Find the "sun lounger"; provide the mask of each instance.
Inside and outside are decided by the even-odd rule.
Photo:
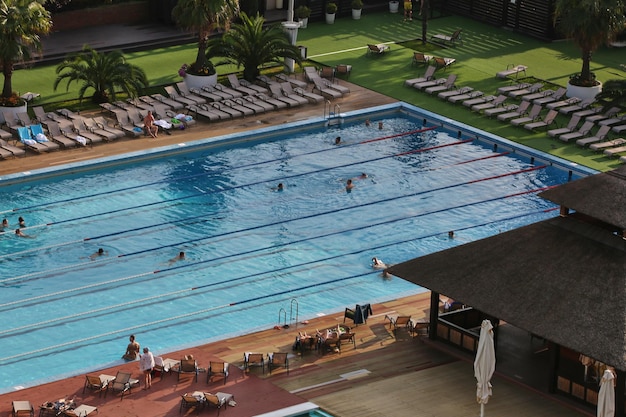
[[[509,92],[523,89],[527,88],[531,86],[531,84],[527,83],[518,83],[520,84],[511,85],[500,87],[497,90],[498,93],[503,94],[508,94]]]
[[[124,131],[126,135],[133,137],[137,137],[141,135],[143,131],[140,127],[136,127],[132,122],[129,117],[127,111],[121,109],[114,112],[117,123],[116,127]]]
[[[481,111],[496,107],[502,106],[505,101],[508,97],[504,95],[499,95],[492,100],[485,102],[481,103],[477,103],[471,106],[471,111],[481,112]]]
[[[331,88],[323,81],[328,81],[320,78],[318,79],[314,79],[314,85],[312,92],[319,92],[323,96],[328,99],[335,99],[343,97],[343,94],[337,90]]]
[[[253,109],[244,106],[235,101],[233,101],[237,99],[234,99],[230,100],[224,100],[219,103],[226,106],[227,106],[242,113],[244,117],[247,116],[253,115],[255,114]]]
[[[467,93],[449,97],[448,101],[452,103],[462,102],[466,100],[478,98],[483,96],[485,94],[481,91],[474,91]]]
[[[2,159],[6,159],[14,156],[13,153],[7,150],[0,146],[0,158]]]
[[[230,118],[234,118],[243,117],[244,113],[235,109],[225,105],[220,102],[215,102],[211,103],[208,103],[206,107],[211,108],[218,110],[223,113],[227,113],[230,117]]]
[[[188,111],[192,112],[195,118],[203,117],[209,121],[216,121],[221,120],[220,115],[208,108],[205,103],[205,105],[192,105],[187,107]],[[225,118],[229,118],[225,112]]]
[[[214,86],[215,89],[220,92],[224,94],[228,94],[232,97],[229,98],[238,98],[243,96],[245,94],[241,93],[243,92],[237,91],[218,82]]]
[[[367,47],[368,47],[367,52],[368,55],[380,55],[390,50],[390,46],[383,44],[368,44]]]
[[[21,126],[17,127],[17,131],[20,142],[26,147],[38,153],[47,152],[50,150],[46,145],[38,142],[33,138],[30,129],[27,127]]]
[[[242,97],[242,100],[249,103],[254,109],[254,106],[262,107],[263,108],[265,112],[275,110],[275,106],[263,100],[255,95],[250,95],[252,96],[246,96]]]
[[[497,97],[493,95],[487,95],[489,96],[484,96],[465,100],[461,103],[466,107],[472,108],[471,107],[479,104],[483,104],[494,101]]]
[[[616,116],[622,109],[616,108],[617,110],[609,114],[609,112],[605,113],[605,116],[609,116],[607,118],[598,120],[588,116],[587,120],[593,121],[597,123],[602,126],[611,126],[616,125],[625,121],[626,121],[626,115],[620,116]]]
[[[260,105],[250,101],[246,100],[245,101],[243,96],[242,98],[237,98],[232,100],[242,106],[244,106],[254,112],[254,114],[259,114],[264,113],[268,110],[266,108]]]
[[[515,125],[513,126],[518,126],[537,121],[539,118],[540,113],[543,109],[541,105],[534,104],[529,112],[527,116],[523,116],[518,118],[514,118],[510,120],[510,124]]]
[[[556,137],[562,134],[563,134],[574,131],[580,121],[580,117],[576,116],[572,116],[566,127],[561,128],[553,129],[547,131],[548,135],[552,137]]]
[[[206,102],[206,99],[195,95],[195,98],[191,98],[185,97],[177,92],[175,88],[171,86],[165,86],[164,88],[170,99],[171,99],[183,104],[184,106],[200,104]]]
[[[429,66],[422,77],[406,80],[404,84],[408,87],[412,87],[414,84],[423,82],[430,81],[434,78],[434,74],[437,68],[434,66]]]
[[[597,143],[594,143],[589,146],[589,149],[596,151],[598,151],[603,150],[607,148],[611,148],[621,146],[626,146],[626,139],[622,138],[619,138],[611,140]]]
[[[12,139],[13,135],[9,132],[5,130],[0,128],[0,139],[8,140]]]
[[[466,94],[474,90],[472,87],[466,86],[467,87],[462,87],[455,90],[449,90],[440,92],[437,96],[441,99],[446,100],[450,97],[463,94]]]
[[[558,115],[558,110],[550,110],[544,118],[543,120],[536,121],[529,123],[524,124],[524,128],[528,130],[535,130],[541,128],[546,127],[552,124],[555,120]]]
[[[273,106],[275,110],[283,109],[288,107],[287,103],[284,102],[273,98],[268,96],[264,94],[256,94],[255,96],[260,100],[261,100]]]
[[[241,93],[246,95],[255,94],[257,91],[251,88],[242,85],[235,74],[228,74],[228,80],[230,84],[231,88]]]
[[[57,143],[66,148],[75,147],[79,142],[65,135],[61,130],[58,123],[51,120],[48,124],[49,139]]]
[[[578,139],[576,142],[577,145],[583,147],[605,140],[608,135],[610,131],[610,126],[601,126],[595,135],[589,137]]]
[[[545,106],[549,109],[559,109],[566,106],[570,106],[580,102],[581,100],[580,98],[576,97],[573,97],[565,99],[554,102],[549,103]]]
[[[518,90],[509,91],[508,96],[512,98],[519,98],[525,95],[538,92],[545,85],[542,83],[535,83],[529,87]]]
[[[498,115],[497,119],[501,121],[508,121],[508,120],[524,116],[528,111],[530,106],[530,102],[522,101],[520,105],[514,110],[509,112],[505,112]]]
[[[420,52],[414,52],[413,54],[412,65],[428,64],[427,63],[434,57],[430,55],[426,55]]]
[[[205,98],[191,91],[191,90],[184,81],[175,84],[177,90],[180,96],[188,100],[194,101],[197,104],[202,104],[206,102]],[[169,96],[177,100],[179,99],[171,96],[170,91],[174,89],[170,87],[166,87],[166,90]]]
[[[455,62],[456,62],[456,59],[452,58],[434,57],[436,58],[433,58],[435,65],[437,69],[443,68],[445,70],[444,71]]]
[[[280,84],[271,84],[270,87],[271,97],[280,101],[286,102],[290,107],[295,107],[299,106],[303,103],[293,97],[287,96],[282,89]],[[308,102],[307,100],[304,100],[304,104]]]
[[[562,134],[558,136],[558,139],[564,142],[569,142],[573,140],[576,140],[590,133],[594,125],[592,122],[585,122],[578,130],[567,133]]]
[[[297,87],[293,88],[291,83],[287,82],[281,82],[280,85],[284,93],[293,98],[295,98],[300,101],[305,100],[302,104],[313,103],[321,103],[324,99],[324,97],[315,93],[309,92],[301,88]]]
[[[516,111],[519,107],[519,105],[515,104],[504,104],[504,103],[500,106],[486,109],[483,113],[486,116],[492,118],[490,117],[496,116],[500,114],[512,112]]]
[[[275,79],[279,82],[287,82],[292,85],[293,88],[300,88],[305,89],[309,86],[306,82],[298,80],[293,77],[287,75],[287,74],[280,73],[275,75]],[[267,92],[267,89],[263,89],[266,90],[262,92]]]
[[[118,135],[112,132],[100,127],[93,118],[84,118],[84,122],[90,132],[100,136],[106,141],[111,141],[117,139]]]
[[[560,113],[565,115],[579,111],[585,109],[593,104],[596,101],[593,99],[587,99],[580,101],[580,100],[576,103],[571,105],[560,107],[559,106],[559,111]]]
[[[614,126],[613,125],[612,130],[617,133],[621,133],[625,131],[626,131],[626,124],[622,125]]]
[[[19,147],[9,144],[6,140],[2,139],[0,139],[0,148],[1,148],[9,152],[14,156],[16,157],[18,156],[22,156],[26,154],[25,150]]]
[[[427,81],[414,84],[413,83],[413,87],[417,89],[427,91],[430,95],[433,92],[444,90],[448,90],[454,87],[457,76],[456,74],[451,74],[446,78],[440,78],[436,80]]]
[[[527,66],[523,65],[517,65],[509,64],[508,66],[507,64],[507,69],[499,72],[496,75],[497,78],[506,78],[514,75],[516,79],[519,75],[519,74],[523,72],[525,76],[526,74]]]
[[[456,45],[456,43],[460,43],[462,46],[463,42],[461,36],[462,29],[457,29],[453,34],[449,36],[442,34],[436,34],[432,36],[431,35],[431,40],[441,41],[444,45]]]
[[[606,149],[603,151],[604,155],[611,157],[612,157],[618,154],[626,152],[626,146],[621,146],[617,147],[611,148]]]
[[[185,106],[185,104],[180,102],[164,96],[161,94],[155,93],[157,94],[153,94],[149,97],[170,107],[175,110],[183,109]],[[145,98],[146,102],[150,104],[151,103],[149,99]]]

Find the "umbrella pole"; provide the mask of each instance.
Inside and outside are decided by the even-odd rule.
[[[480,417],[484,417],[484,403],[481,403],[480,406]]]

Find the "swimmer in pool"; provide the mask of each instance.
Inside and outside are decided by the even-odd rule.
[[[99,248],[98,251],[97,251],[89,256],[89,257],[92,261],[101,256],[103,256],[107,255],[107,253],[103,248]]]
[[[368,177],[369,176],[365,173],[363,173],[358,177],[356,178],[359,179],[367,179]]]
[[[3,219],[2,224],[2,229],[8,228],[9,227],[9,223],[7,219],[5,219],[7,218]]]
[[[284,191],[284,185],[283,183],[279,183],[277,186],[277,187],[271,189],[274,191],[280,192]]]
[[[345,188],[347,192],[351,192],[351,191],[354,187],[354,185],[352,179],[348,179],[346,183],[346,187]]]
[[[19,228],[15,230],[15,233],[16,237],[31,238],[33,238],[34,237],[23,233],[21,229],[20,230]]]
[[[335,140],[334,144],[336,145],[340,145],[342,143],[341,141],[341,137],[339,136],[335,138]]]
[[[180,260],[184,260],[185,258],[185,252],[181,251],[177,256],[169,260],[168,265],[171,265]]]
[[[20,216],[18,219],[19,225],[19,227],[26,227],[25,221],[23,217]]]
[[[373,257],[372,260],[372,268],[377,269],[383,269],[387,268],[387,266],[384,262],[379,259],[375,257]]]
[[[371,126],[369,125],[371,124],[369,119],[366,119],[365,122],[365,126],[367,127]]]

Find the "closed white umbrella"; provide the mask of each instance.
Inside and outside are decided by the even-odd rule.
[[[481,406],[480,416],[484,417],[484,405],[488,402],[489,398],[492,394],[492,387],[490,380],[495,370],[495,363],[496,363],[494,342],[493,337],[493,326],[489,320],[483,320],[479,340],[478,347],[474,364],[475,377],[477,381],[477,401]]]
[[[615,417],[615,395],[614,380],[615,376],[612,371],[607,369],[605,370],[600,383],[600,388],[598,396],[597,417]]]

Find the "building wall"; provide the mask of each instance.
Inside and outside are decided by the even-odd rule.
[[[148,1],[138,1],[136,2],[111,5],[93,8],[56,13],[52,13],[53,31],[62,31],[78,29],[88,26],[99,26],[113,24],[138,24],[148,22],[152,20],[152,15],[146,11],[150,10]]]

